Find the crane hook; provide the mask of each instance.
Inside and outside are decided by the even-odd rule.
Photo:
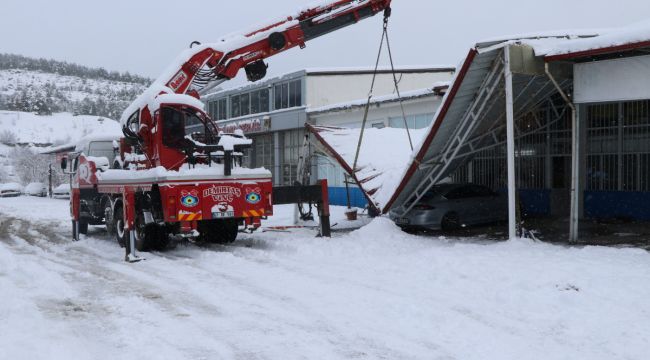
[[[392,14],[392,8],[390,7],[386,7],[384,11],[384,20],[386,23],[391,16]]]

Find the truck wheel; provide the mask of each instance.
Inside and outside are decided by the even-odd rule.
[[[115,237],[118,243],[121,247],[125,247],[128,236],[128,232],[125,229],[125,225],[122,204],[118,202],[115,206],[113,214],[113,226]]]
[[[201,240],[207,242],[218,244],[228,244],[235,241],[238,233],[238,225],[237,220],[232,219],[228,220],[218,220],[204,221],[199,224],[199,231],[201,234]]]
[[[166,249],[170,241],[165,227],[160,226],[156,224],[144,224],[144,216],[142,212],[136,218],[135,224],[136,230],[135,235],[136,250],[141,251],[157,250],[158,251]]]
[[[115,231],[115,227],[114,220],[113,211],[110,200],[107,200],[104,205],[104,214],[105,224],[106,230],[109,235],[114,235]]]

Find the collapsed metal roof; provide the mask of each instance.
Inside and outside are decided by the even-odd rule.
[[[506,139],[506,116],[504,66],[504,48],[510,46],[510,60],[513,76],[514,106],[515,118],[519,118],[537,108],[544,102],[558,101],[557,90],[545,72],[545,62],[643,47],[647,47],[650,35],[649,27],[640,27],[649,34],[645,41],[638,33],[622,32],[625,37],[616,32],[601,41],[596,33],[590,32],[581,35],[574,33],[534,36],[528,35],[513,39],[493,40],[480,43],[470,50],[426,133],[409,158],[408,162],[403,164],[399,183],[394,189],[389,186],[384,186],[374,189],[365,189],[362,181],[357,181],[371,203],[384,213],[394,209],[399,212],[406,212],[434,185],[448,177],[480,151],[504,144]],[[572,67],[569,63],[550,63],[550,70],[564,92],[572,88]],[[520,137],[530,132],[538,131],[549,123],[538,122],[529,128],[517,129]],[[346,171],[356,180],[355,173],[341,156],[334,156]],[[319,141],[332,152],[336,153],[336,148],[319,137]],[[555,120],[563,120],[563,114],[556,110]],[[599,48],[598,44],[608,45],[608,48]],[[378,202],[376,198],[388,199],[384,202]],[[311,128],[316,133],[323,130]],[[575,42],[576,47],[568,45]]]

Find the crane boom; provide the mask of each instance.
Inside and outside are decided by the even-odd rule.
[[[224,81],[234,78],[243,67],[246,72],[248,80],[255,81],[262,79],[266,74],[267,65],[262,60],[295,47],[305,47],[306,42],[373,16],[380,12],[385,12],[386,17],[390,15],[390,0],[338,0],[302,10],[297,14],[262,27],[246,34],[224,39],[216,43],[195,46],[183,55],[176,72],[163,81],[166,87],[177,94],[185,94],[192,90],[202,93],[208,91]]]

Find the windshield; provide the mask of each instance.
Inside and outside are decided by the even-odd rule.
[[[163,142],[166,146],[174,148],[181,148],[186,143],[185,138],[187,134],[197,133],[205,134],[205,140],[208,145],[217,139],[218,132],[213,122],[203,114],[191,108],[186,108],[164,107],[162,110],[163,134]]]
[[[94,141],[89,143],[88,152],[88,156],[99,157],[104,157],[108,158],[110,165],[114,160],[115,156],[115,152],[113,148],[113,141]]]

